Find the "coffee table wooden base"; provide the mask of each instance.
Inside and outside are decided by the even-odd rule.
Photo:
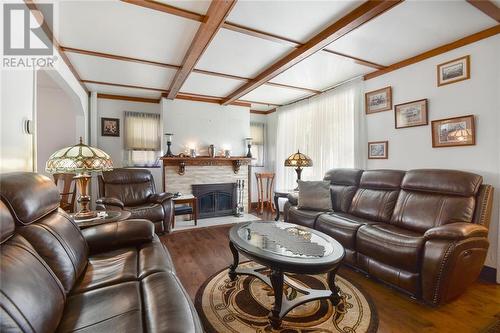
[[[275,329],[280,329],[282,319],[286,316],[286,314],[299,305],[315,300],[328,298],[334,306],[338,305],[341,299],[340,294],[340,290],[335,284],[335,275],[340,265],[338,265],[332,270],[328,272],[327,279],[330,290],[320,290],[308,288],[300,285],[286,275],[280,270],[272,269],[270,276],[261,273],[262,270],[266,270],[268,268],[248,269],[238,269],[239,261],[239,255],[237,250],[231,241],[229,245],[233,256],[233,264],[229,266],[229,278],[233,281],[240,275],[249,275],[257,278],[273,289],[275,300],[273,307],[268,316],[272,327]],[[306,295],[297,298],[291,299],[284,297],[283,290],[284,284]]]

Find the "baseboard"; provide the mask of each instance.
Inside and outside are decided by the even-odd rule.
[[[490,267],[486,266],[483,266],[483,268],[481,271],[480,276],[479,278],[484,281],[492,283],[496,283],[497,269]]]

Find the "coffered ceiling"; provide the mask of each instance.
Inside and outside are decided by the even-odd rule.
[[[207,1],[55,1],[55,23],[53,34],[77,74],[87,89],[98,93],[158,99],[162,96],[174,97],[176,86],[180,87],[179,94],[211,99],[220,103],[251,102],[251,109],[265,111],[310,96],[350,79],[389,68],[396,63],[473,34],[489,29],[481,38],[500,32],[498,22],[498,1],[490,2],[485,10],[475,1],[380,1],[367,3],[362,1],[221,1],[217,4]]]

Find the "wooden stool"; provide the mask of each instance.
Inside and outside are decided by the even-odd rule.
[[[270,209],[273,214],[275,211],[272,200],[273,187],[275,175],[275,173],[255,173],[257,181],[258,203],[258,208],[262,215],[264,207],[266,204]],[[264,186],[263,188],[264,179],[266,180],[265,195],[264,194]]]

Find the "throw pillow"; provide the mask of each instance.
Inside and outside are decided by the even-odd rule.
[[[321,211],[328,211],[332,210],[332,206],[330,188],[330,181],[299,181],[298,184],[299,189],[298,208],[301,209]]]

